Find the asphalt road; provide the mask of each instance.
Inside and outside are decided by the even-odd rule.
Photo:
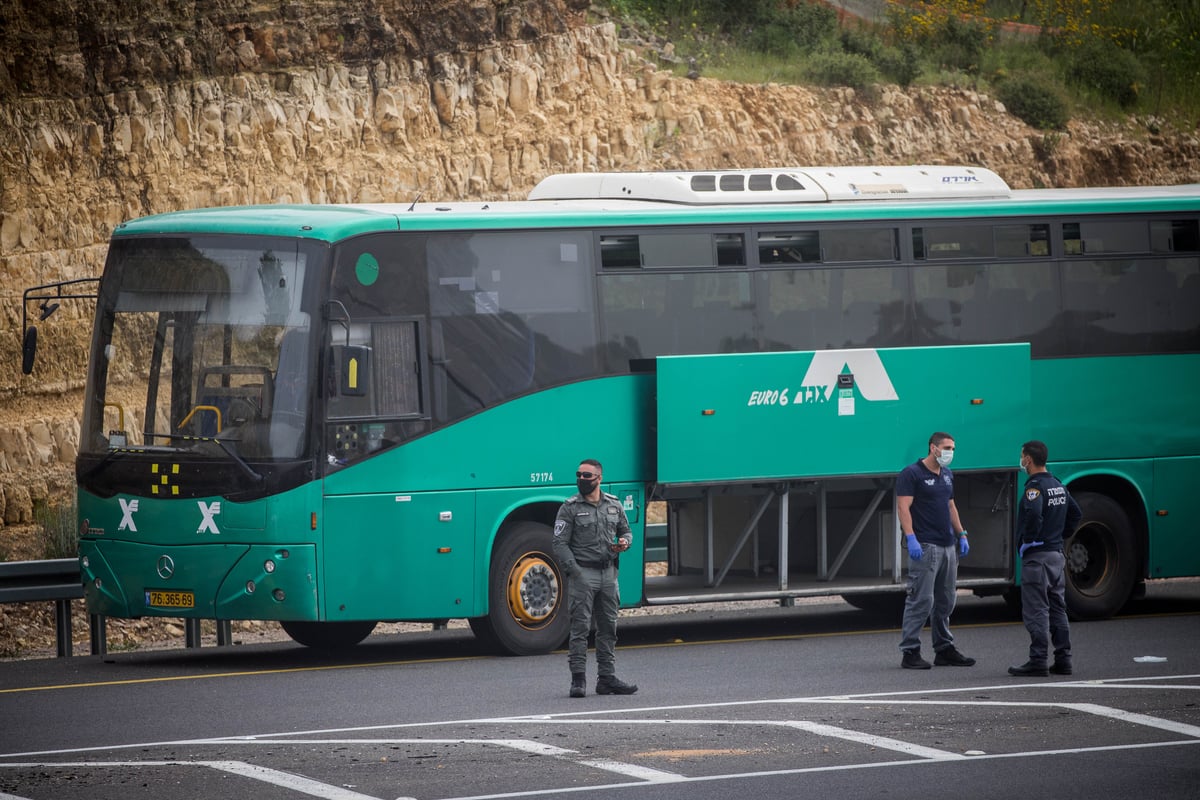
[[[1013,796],[1194,798],[1200,778],[1200,581],[1158,584],[1125,617],[1074,625],[1076,673],[1068,678],[1014,679],[1005,667],[1024,660],[1027,636],[999,601],[964,598],[953,622],[960,649],[980,659],[976,667],[899,670],[897,620],[872,616],[838,603],[731,613],[695,607],[682,614],[622,620],[619,673],[642,687],[634,696],[569,699],[565,655],[502,659],[481,654],[468,632],[457,630],[372,637],[352,653],[329,657],[287,643],[0,663],[0,799],[253,797],[257,800],[524,797],[704,798],[883,797],[1009,798]]]

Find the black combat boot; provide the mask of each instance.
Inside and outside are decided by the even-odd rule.
[[[585,673],[572,673],[572,677],[570,689],[570,697],[575,698],[580,698],[585,697],[586,692],[585,687]]]
[[[609,676],[599,676],[596,686],[596,693],[601,695],[614,694],[620,694],[627,695],[636,693],[639,688],[635,685],[623,682],[614,675]]]

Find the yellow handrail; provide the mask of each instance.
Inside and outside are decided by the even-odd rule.
[[[217,429],[217,433],[221,433],[222,425],[221,412],[218,407],[210,405],[196,405],[181,422],[177,429],[183,429],[193,417],[197,411],[204,410],[215,412],[216,417]]]

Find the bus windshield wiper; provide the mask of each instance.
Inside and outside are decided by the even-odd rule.
[[[252,468],[233,448],[229,446],[228,441],[215,437],[208,437],[163,433],[148,433],[147,437],[155,437],[188,442],[209,443],[215,443],[235,462],[246,476],[259,483],[263,482],[263,476]]]

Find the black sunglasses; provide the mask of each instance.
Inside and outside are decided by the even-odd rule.
[[[598,477],[598,473],[595,473],[587,471],[577,471],[575,477],[588,480]]]

